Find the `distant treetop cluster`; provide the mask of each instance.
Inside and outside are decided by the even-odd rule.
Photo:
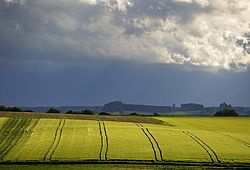
[[[239,116],[239,115],[235,110],[231,109],[224,109],[223,111],[219,111],[214,114],[214,116]]]
[[[0,107],[0,111],[4,111],[17,112],[34,112],[31,110],[24,110],[18,107],[12,107],[1,105]]]

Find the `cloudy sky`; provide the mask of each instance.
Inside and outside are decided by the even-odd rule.
[[[95,105],[101,105],[113,100],[121,100],[127,103],[135,103],[161,105],[169,105],[190,102],[202,103],[206,105],[217,105],[224,101],[239,106],[250,106],[250,1],[246,0],[52,0],[0,0],[0,104],[24,106]]]

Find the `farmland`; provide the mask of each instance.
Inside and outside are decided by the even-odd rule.
[[[2,113],[0,119],[0,163],[1,161],[0,169],[5,167],[14,166],[14,164],[43,164],[51,163],[64,164],[87,164],[91,163],[100,164],[105,163],[114,164],[133,164],[166,166],[167,165],[209,166],[236,167],[250,167],[250,117],[229,117],[225,118],[217,117],[148,117],[132,117],[134,116],[120,118],[115,116],[93,116],[69,118],[53,114],[48,114],[44,117],[35,113],[21,113],[17,116],[12,116],[16,113]]]

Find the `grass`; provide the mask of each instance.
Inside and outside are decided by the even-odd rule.
[[[114,165],[122,163],[135,164],[141,164],[143,168],[148,164],[187,165],[198,167],[201,166],[227,166],[231,167],[250,166],[250,117],[229,117],[225,118],[215,117],[156,117],[157,121],[152,121],[152,125],[148,123],[148,119],[139,119],[147,121],[141,123],[137,122],[139,117],[128,116],[123,119],[128,119],[132,122],[116,121],[93,120],[67,119],[59,116],[60,119],[42,118],[36,117],[38,113],[33,113],[34,119],[24,118],[26,114],[22,114],[23,118],[8,118],[0,117],[0,153],[1,157],[0,164],[9,163],[25,163],[31,166],[19,165],[28,169],[32,167],[40,168],[40,165],[31,165],[39,163],[75,164],[86,163],[114,163],[111,165],[104,165],[112,169],[115,167],[119,169],[119,165]],[[88,165],[84,166],[80,165],[73,165],[71,166],[77,168],[84,168],[99,167],[102,165]],[[41,167],[55,169],[55,166],[41,165]],[[116,120],[118,116],[106,116],[110,119]],[[164,122],[164,124],[154,124],[154,122]],[[9,165],[1,165],[0,167],[12,167]],[[59,165],[63,168],[71,165]]]

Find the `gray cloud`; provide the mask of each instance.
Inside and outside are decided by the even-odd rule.
[[[243,0],[232,0],[228,1],[220,0],[141,0],[134,1],[130,0],[56,0],[52,1],[46,0],[41,1],[23,0],[6,0],[0,2],[0,63],[9,62],[15,63],[21,62],[55,63],[55,65],[84,64],[90,64],[94,61],[115,60],[128,60],[141,63],[169,63],[191,65],[209,68],[212,70],[222,69],[239,71],[246,70],[250,63],[249,49],[247,36],[250,31],[249,26],[250,2]]]

